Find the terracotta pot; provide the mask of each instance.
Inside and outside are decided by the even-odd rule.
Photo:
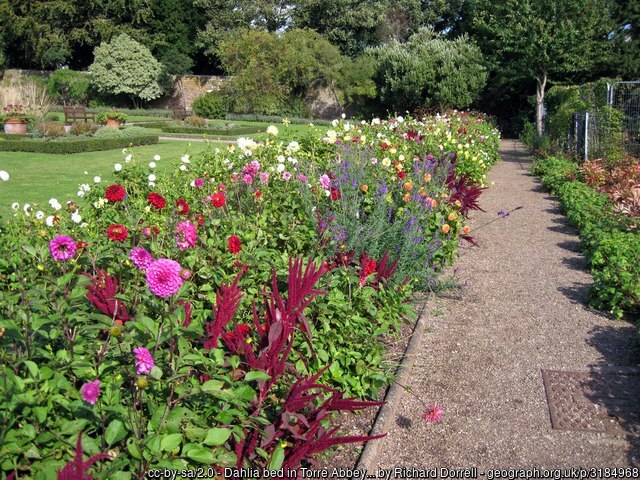
[[[117,129],[120,127],[120,122],[117,120],[108,118],[106,121],[106,125],[108,128],[112,128]]]
[[[4,129],[5,133],[10,134],[27,134],[27,127],[28,123],[20,119],[14,118],[7,118],[4,123]]]

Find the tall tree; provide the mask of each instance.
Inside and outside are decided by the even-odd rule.
[[[494,70],[499,70],[501,80],[507,84],[520,83],[535,79],[536,87],[536,126],[538,133],[542,134],[544,95],[549,80],[562,80],[583,74],[596,67],[603,58],[609,58],[611,43],[608,37],[611,30],[606,0],[506,0],[499,2],[488,0],[472,0],[473,5],[471,22],[475,38],[488,56]]]
[[[614,33],[618,71],[625,79],[629,80],[640,79],[640,3],[636,0],[619,0],[615,2],[614,11],[614,21],[616,25],[616,29]]]

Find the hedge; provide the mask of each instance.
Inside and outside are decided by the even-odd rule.
[[[212,126],[206,127],[200,127],[176,125],[167,125],[166,123],[156,122],[152,122],[148,123],[135,125],[137,126],[146,128],[161,129],[164,133],[187,134],[204,134],[222,136],[232,136],[245,135],[265,132],[265,128],[254,126],[242,126],[242,125],[231,127],[230,128],[223,125],[216,127]]]
[[[0,151],[23,152],[43,153],[52,154],[66,154],[108,150],[124,148],[131,146],[157,144],[159,140],[158,135],[141,135],[141,136],[125,138],[91,138],[67,140],[44,141],[38,140],[28,140],[0,141]]]
[[[273,123],[281,123],[286,119],[289,123],[296,124],[307,124],[312,123],[316,125],[323,125],[328,126],[332,124],[332,122],[327,120],[292,117],[287,117],[267,115],[251,114],[230,114],[225,115],[225,120],[240,121],[247,121]]]

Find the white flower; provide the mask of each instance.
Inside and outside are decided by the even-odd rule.
[[[55,217],[53,215],[49,215],[45,220],[46,225],[50,227],[53,227],[54,225],[54,221]]]
[[[300,150],[300,148],[299,143],[295,141],[292,141],[288,144],[287,149],[292,153],[294,153]]]
[[[146,213],[150,213],[151,211],[151,207],[152,206],[149,205],[145,206],[144,210]]]
[[[331,124],[333,127],[337,127],[337,126],[339,122],[337,119],[333,119],[335,120],[332,120]]]
[[[184,163],[190,163],[190,158],[188,154],[186,154],[181,157],[181,161]]]
[[[57,199],[53,198],[50,199],[49,200],[49,205],[55,210],[59,210],[63,207],[61,206]]]
[[[88,175],[88,171],[84,171],[84,174],[87,175]]]
[[[126,163],[130,163],[132,159],[132,155],[130,154],[125,157],[125,161]]]
[[[82,223],[80,226],[81,228],[85,228],[88,227],[89,224],[86,222]]]
[[[79,186],[79,190],[84,191],[82,192],[87,192],[91,190],[91,186],[88,184],[82,184]]]
[[[402,116],[398,116],[397,119],[398,123],[400,123],[404,122],[404,117]]]
[[[350,131],[352,127],[350,123],[345,123],[344,126],[344,131],[346,132]]]
[[[186,165],[180,165],[179,169],[182,171],[187,171],[187,169]]]
[[[161,156],[157,154],[156,155],[155,154],[153,158],[155,161],[159,161],[161,160]]]
[[[12,204],[12,208],[15,212],[16,211],[19,209],[19,203],[15,202]]]
[[[114,170],[117,172],[121,171],[122,169],[122,165],[120,163],[116,163],[114,166]]]
[[[93,180],[95,184],[96,183],[100,183],[101,181],[101,177],[99,176],[95,176]]]
[[[149,183],[148,181],[148,186],[153,187],[155,186],[155,182],[150,181]]]
[[[337,139],[337,133],[333,130],[327,130],[326,135],[326,139],[327,143],[335,143]]]
[[[390,166],[391,162],[389,158],[388,157],[384,157],[386,158],[383,158],[382,162],[381,162],[383,166],[388,168]]]
[[[149,182],[155,182],[156,180],[156,175],[154,174],[149,174],[148,178]]]
[[[10,177],[8,172],[3,170],[0,170],[0,179],[4,181],[8,181]]]
[[[237,139],[237,144],[239,149],[243,151],[243,153],[248,154],[250,154],[251,150],[257,146],[256,142],[250,139],[242,137],[241,137]]]
[[[82,217],[76,212],[74,212],[71,216],[71,220],[75,223],[80,223],[82,219]]]
[[[148,164],[151,169],[155,169],[156,168],[156,164],[155,162],[151,162]]]
[[[279,163],[283,163],[285,161],[285,157],[283,155],[279,155],[277,158],[277,160]]]
[[[299,163],[298,162],[298,160],[296,158],[292,157],[288,156],[290,157],[287,157],[287,161],[293,164]]]
[[[342,113],[341,116],[342,119],[345,119],[346,118],[346,114],[344,113]]]
[[[285,165],[280,163],[277,166],[277,170],[279,173],[284,172],[285,168]]]
[[[108,201],[106,198],[99,198],[98,201],[94,202],[94,207],[100,209],[98,208],[102,208],[106,203],[107,205]]]
[[[377,117],[372,119],[371,124],[372,126],[379,125],[380,125],[381,121],[379,117],[378,119]]]
[[[271,125],[267,128],[266,133],[272,136],[277,136],[278,134],[278,128],[273,125]]]
[[[29,217],[32,210],[31,206],[29,203],[25,203],[27,204],[24,204],[23,209],[24,213]]]
[[[125,155],[127,154],[127,149],[125,148],[122,149],[122,154]]]
[[[77,193],[78,198],[79,197],[83,197],[85,194],[85,192],[81,190],[80,189]]]
[[[41,220],[43,217],[44,219],[44,212],[39,210],[39,211],[36,212],[35,217],[36,219]]]

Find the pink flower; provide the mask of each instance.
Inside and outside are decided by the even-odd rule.
[[[175,230],[175,234],[178,247],[181,251],[186,249],[195,245],[198,237],[197,236],[196,227],[191,223],[187,221],[183,221],[178,224]]]
[[[137,368],[137,374],[146,374],[150,372],[154,366],[154,361],[148,349],[141,347],[132,349],[136,357],[136,361],[135,364]]]
[[[319,179],[319,182],[323,189],[325,190],[329,190],[331,182],[331,181],[328,175],[327,174],[323,174]]]
[[[146,280],[152,293],[160,297],[168,297],[176,293],[180,288],[184,281],[180,274],[183,269],[178,262],[164,258],[155,261],[146,269]]]
[[[266,185],[268,183],[269,179],[269,173],[265,172],[262,172],[259,174],[261,182],[262,185]]]
[[[153,261],[152,255],[142,247],[135,247],[130,253],[130,258],[139,270],[146,270],[150,266]]]
[[[232,173],[231,177],[232,181],[236,182],[237,180],[238,182],[238,174],[234,172],[235,173]]]
[[[283,178],[285,181],[289,181],[292,177],[291,173],[287,172],[284,172],[283,174]]]
[[[444,411],[442,407],[436,403],[429,405],[428,410],[424,412],[421,416],[427,423],[436,423],[440,422],[443,415]]]
[[[63,235],[59,235],[50,241],[49,246],[50,253],[52,257],[56,260],[65,262],[73,257],[76,250],[76,242],[71,237]]]
[[[196,178],[194,182],[194,186],[199,188],[204,186],[204,180],[201,178]]]
[[[94,381],[83,384],[81,388],[81,393],[83,400],[93,405],[96,403],[100,394],[100,383],[99,379],[94,380]]]
[[[247,184],[252,184],[253,180],[253,177],[249,174],[245,174],[243,177],[243,182]]]

